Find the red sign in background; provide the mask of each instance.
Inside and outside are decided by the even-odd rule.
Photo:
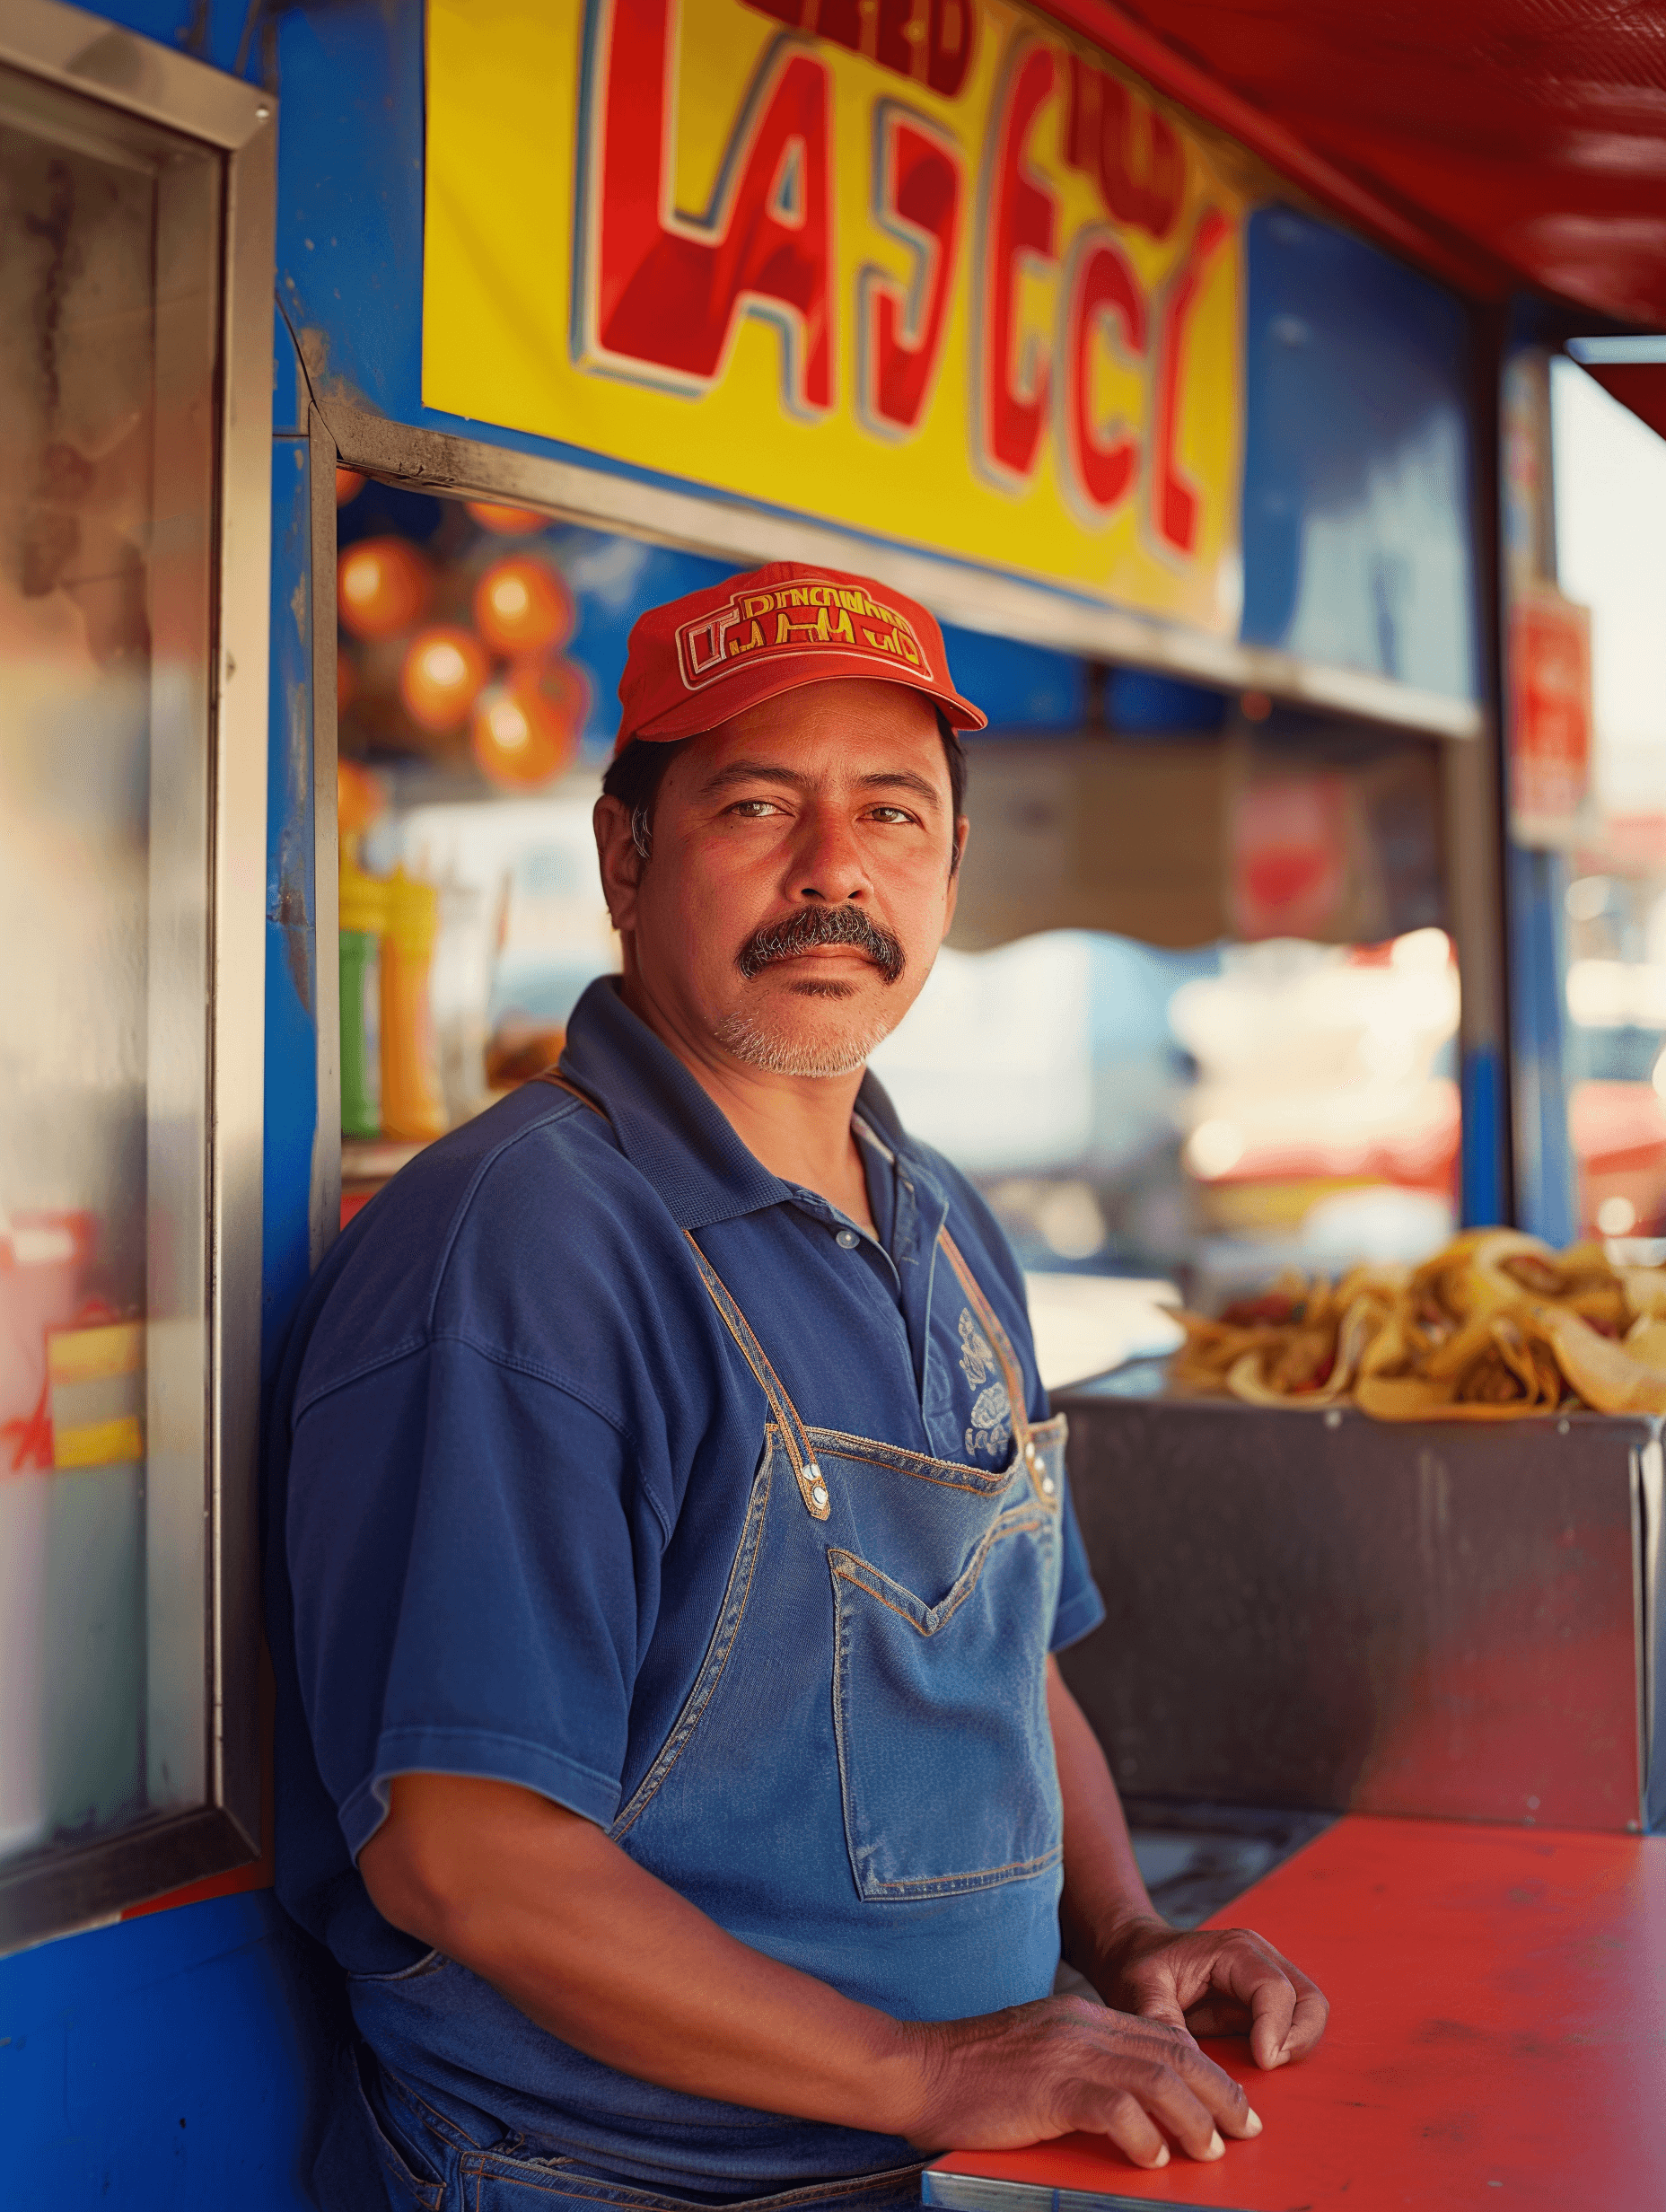
[[[1592,721],[1591,613],[1551,587],[1540,586],[1518,595],[1512,607],[1510,632],[1510,792],[1513,830],[1521,842],[1559,846],[1570,840],[1581,815],[1590,784]]]

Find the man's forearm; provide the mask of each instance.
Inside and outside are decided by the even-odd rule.
[[[476,1971],[548,2032],[622,2073],[697,2095],[883,2133],[908,2134],[917,2118],[922,2073],[908,2028],[739,1942],[626,1855],[592,1823],[523,1790],[488,1782],[416,1774],[394,1779],[390,1820],[361,1853],[360,1870],[382,1916]]]
[[[621,2072],[697,2096],[905,2138],[922,2147],[1013,2147],[1081,2128],[1107,2133],[1140,2165],[1164,2164],[1171,2139],[1199,2159],[1221,2155],[1222,2137],[1258,2131],[1241,2089],[1180,2030],[1072,2000],[1046,1998],[960,2021],[899,2022],[741,1944],[634,1862],[591,1823],[517,1786],[463,1778],[411,1774],[393,1780],[390,1818],[359,1856],[370,1897],[385,1918],[474,1971],[548,2032]]]
[[[1048,1703],[1064,1810],[1064,1887],[1060,1910],[1062,1944],[1065,1960],[1098,1986],[1106,1976],[1107,1959],[1119,1935],[1133,1921],[1157,1918],[1135,1856],[1118,1794],[1100,1745],[1053,1660],[1048,1662]]]

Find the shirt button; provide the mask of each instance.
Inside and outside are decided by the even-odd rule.
[[[848,1251],[855,1249],[859,1242],[859,1237],[857,1233],[848,1228],[839,1229],[837,1234],[836,1241],[842,1249]]]

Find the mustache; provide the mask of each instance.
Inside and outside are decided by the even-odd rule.
[[[741,974],[750,981],[770,963],[834,945],[849,946],[864,954],[880,971],[884,983],[893,984],[902,973],[907,961],[899,939],[871,920],[858,907],[846,905],[802,907],[784,921],[759,928],[745,942],[736,957]]]

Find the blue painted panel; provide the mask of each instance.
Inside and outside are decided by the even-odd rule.
[[[1504,1163],[1507,1157],[1505,1119],[1507,1090],[1502,1055],[1495,1049],[1467,1050],[1462,1057],[1460,1074],[1461,1117],[1460,1163],[1460,1223],[1465,1228],[1499,1224],[1509,1218]]]
[[[226,72],[238,72],[252,81],[260,80],[265,11],[245,0],[112,0],[90,11]]]
[[[0,2111],[7,2117],[0,2196],[7,2205],[87,2212],[97,2205],[153,2212],[307,2212],[306,2174],[330,2050],[340,2031],[329,1962],[266,1892],[256,1892],[189,1906],[42,1946],[0,1962]]]
[[[328,8],[288,9],[276,19],[276,55],[280,110],[277,259],[279,293],[318,383],[402,420],[440,423],[456,431],[474,427],[420,408],[424,165],[423,12],[417,0],[344,0]]]
[[[1088,708],[1087,663],[1034,645],[945,625],[944,640],[957,689],[983,710],[994,729],[1066,731],[1081,727]]]
[[[273,444],[273,516],[267,814],[265,1109],[263,1216],[263,1369],[271,1373],[288,1322],[310,1273],[310,1199],[317,1115],[316,951],[312,763],[310,454],[305,440],[279,437]]]
[[[1162,735],[1219,731],[1224,719],[1226,697],[1218,690],[1140,670],[1118,668],[1110,672],[1107,684],[1106,719],[1112,731],[1129,735]]]
[[[1245,597],[1241,635],[1250,642],[1283,647],[1318,662],[1356,668],[1452,697],[1479,697],[1465,311],[1452,295],[1352,236],[1285,208],[1264,208],[1250,218],[1246,351]]]
[[[273,433],[305,435],[307,429],[307,392],[299,354],[281,310],[274,308],[273,408]]]
[[[1511,847],[1508,852],[1512,1058],[1515,1112],[1516,1219],[1521,1227],[1561,1246],[1572,1242],[1577,1233],[1574,1165],[1568,1123],[1567,1024],[1565,1003],[1566,862],[1560,855]]]
[[[570,526],[552,529],[546,540],[574,592],[578,618],[568,654],[584,668],[592,682],[592,702],[583,733],[587,756],[600,761],[610,754],[619,723],[618,682],[625,666],[629,631],[641,610],[717,583],[734,571],[734,566],[677,549]]]

